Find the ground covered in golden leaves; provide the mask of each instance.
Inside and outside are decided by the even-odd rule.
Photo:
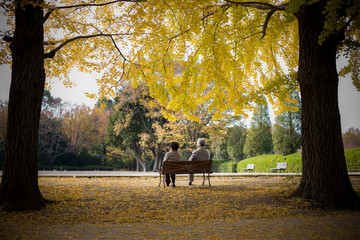
[[[299,178],[268,177],[248,178],[235,178],[215,177],[211,178],[212,187],[202,186],[200,176],[196,179],[193,186],[187,186],[187,176],[179,176],[177,180],[177,187],[158,187],[159,179],[154,177],[114,178],[70,178],[40,177],[39,182],[40,188],[45,198],[56,202],[39,211],[0,213],[0,239],[188,239],[350,239],[360,239],[360,211],[327,211],[311,207],[309,204],[298,199],[291,199],[287,198],[299,182]],[[360,193],[360,177],[351,178],[355,190]]]

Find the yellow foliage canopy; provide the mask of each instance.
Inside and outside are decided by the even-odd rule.
[[[70,70],[75,67],[84,72],[95,72],[100,76],[97,81],[100,86],[99,98],[115,96],[121,82],[131,80],[135,86],[144,83],[148,85],[150,93],[168,112],[164,111],[164,116],[170,119],[175,119],[171,112],[181,112],[193,120],[200,120],[193,114],[198,107],[203,105],[215,113],[214,120],[233,115],[246,115],[246,110],[253,110],[253,102],[262,103],[264,94],[277,111],[290,110],[283,103],[294,101],[289,97],[295,89],[299,90],[296,79],[298,63],[298,32],[296,19],[291,12],[306,1],[299,1],[291,5],[288,11],[275,11],[271,14],[269,9],[260,9],[252,7],[236,5],[229,1],[215,0],[193,1],[170,0],[162,1],[155,0],[141,1],[118,1],[112,4],[102,1],[92,1],[88,4],[73,0],[60,0],[55,2],[51,2],[44,6],[45,13],[52,13],[45,23],[45,53],[52,53],[61,46],[52,59],[47,59],[45,68],[49,85],[57,78],[62,80],[67,87],[73,84],[68,77]],[[333,17],[337,0],[331,0],[327,9],[327,20],[323,38],[342,21],[347,21]],[[354,84],[359,86],[358,56],[360,51],[351,51],[349,66],[344,68],[341,74],[353,73]],[[2,43],[0,54],[0,63],[9,62],[9,46]],[[358,40],[358,18],[356,18],[355,27],[349,30],[349,35]],[[262,4],[282,5],[284,1],[274,0],[266,0]],[[88,93],[89,98],[95,95]],[[355,5],[360,3],[356,0]]]

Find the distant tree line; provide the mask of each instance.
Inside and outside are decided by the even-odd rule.
[[[201,122],[187,120],[178,113],[177,120],[169,121],[163,116],[168,113],[151,97],[145,86],[134,88],[129,84],[124,84],[120,89],[116,98],[112,100],[99,100],[93,108],[83,105],[74,105],[52,96],[49,91],[45,91],[42,106],[39,134],[39,169],[125,169],[132,170],[155,171],[159,169],[163,157],[168,148],[168,143],[172,141],[179,141],[181,148],[182,160],[187,160],[192,152],[196,147],[196,140],[200,137],[205,138],[213,160],[239,161],[249,157],[271,153],[292,154],[301,148],[300,111],[285,111],[275,116],[275,122],[272,126],[266,101],[256,106],[249,127],[245,123],[245,119],[240,117],[232,117],[216,122],[212,120],[212,113],[207,111],[206,106],[198,106],[196,113]],[[7,101],[0,101],[0,161],[4,160],[7,113]],[[344,148],[360,147],[360,133],[359,129],[350,128],[343,136]],[[295,94],[293,98],[297,100],[297,104],[287,104],[294,109],[299,109],[300,103],[299,95]]]

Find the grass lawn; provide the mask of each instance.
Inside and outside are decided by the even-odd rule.
[[[220,165],[219,169],[224,171],[222,172],[231,172],[231,168],[227,167],[232,164],[237,164],[235,168],[237,172],[241,173],[246,168],[247,164],[255,164],[254,172],[262,173],[263,172],[271,172],[271,168],[275,168],[279,162],[287,162],[287,169],[283,172],[294,173],[302,173],[302,161],[300,153],[295,153],[284,156],[280,154],[266,154],[242,160],[237,163],[235,162],[225,162]],[[356,169],[360,169],[360,148],[350,148],[345,150],[345,156],[348,169],[350,172]]]
[[[343,210],[327,211],[315,208],[300,199],[288,199],[289,194],[296,188],[300,178],[269,177],[247,178],[237,178],[211,177],[212,187],[202,186],[200,177],[195,177],[194,186],[187,186],[187,176],[177,176],[176,188],[170,187],[158,187],[159,178],[151,177],[117,178],[67,178],[43,177],[39,178],[40,189],[45,197],[56,202],[39,211],[0,213],[0,239],[158,239],[312,239],[358,239],[359,235],[360,212]],[[360,192],[360,177],[351,177],[352,183],[357,192]]]

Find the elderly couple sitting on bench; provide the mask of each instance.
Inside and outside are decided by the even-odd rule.
[[[200,138],[197,142],[197,148],[194,152],[193,150],[191,157],[190,155],[189,161],[195,161],[210,160],[210,152],[206,149],[205,148],[205,143],[206,143],[204,139]],[[164,161],[165,162],[170,161],[168,162],[175,161],[180,161],[180,157],[181,157],[180,153],[178,153],[179,144],[176,142],[171,142],[170,145],[170,151],[165,154]],[[172,186],[175,187],[175,174],[166,174],[166,185],[169,186],[171,181],[172,182]],[[194,180],[194,174],[189,174],[189,185],[191,185]],[[171,180],[170,182],[170,178],[171,176]]]

